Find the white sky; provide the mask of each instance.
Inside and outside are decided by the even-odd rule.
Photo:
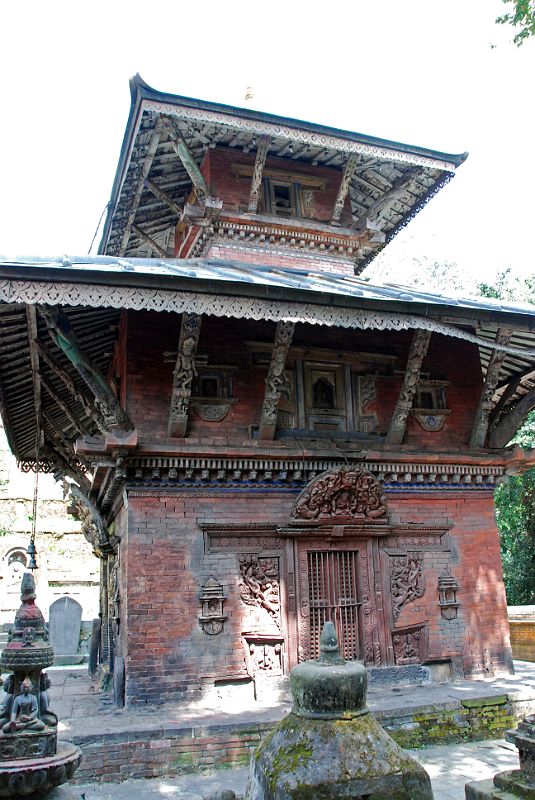
[[[28,0],[0,3],[2,121],[0,127],[0,251],[6,255],[86,254],[99,218],[109,198],[130,103],[128,78],[137,71],[155,89],[242,106],[246,85],[253,85],[257,109],[455,153],[469,150],[471,154],[454,179],[387,249],[393,261],[409,256],[457,261],[482,279],[490,279],[498,268],[535,272],[533,252],[535,166],[532,152],[535,142],[534,80],[535,40],[517,49],[512,43],[513,29],[493,23],[504,8],[497,0],[347,0],[316,4],[309,0],[258,3],[237,1],[215,2],[96,0],[90,3]]]

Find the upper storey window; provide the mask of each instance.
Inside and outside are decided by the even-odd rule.
[[[284,217],[297,217],[302,216],[302,207],[300,187],[298,183],[276,180],[269,178],[264,178],[259,205],[259,210],[279,216]]]

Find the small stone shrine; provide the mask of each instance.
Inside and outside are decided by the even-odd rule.
[[[374,719],[366,706],[367,674],[364,665],[358,661],[348,662],[341,658],[335,628],[331,622],[325,622],[320,641],[320,659],[303,662],[291,671],[291,686],[293,701],[292,712],[278,724],[252,757],[245,800],[306,800],[310,798],[328,800],[338,798],[378,800],[390,797],[400,800],[434,800],[429,777],[421,766],[396,744]]]
[[[514,743],[519,752],[519,761],[520,769],[504,771],[496,774],[493,779],[473,782],[466,784],[465,791],[466,800],[514,800],[519,797],[525,800],[535,800],[535,715],[530,715],[521,722],[516,730],[508,731],[506,735],[507,741]]]
[[[0,671],[10,673],[3,683],[4,697],[0,707],[0,798],[23,797],[37,792],[42,793],[62,784],[71,777],[80,763],[81,751],[70,743],[57,741],[57,716],[49,707],[50,678],[43,670],[54,662],[54,652],[49,643],[43,615],[35,603],[35,582],[31,573],[25,573],[21,583],[21,605],[15,617],[15,624],[8,643],[2,653],[0,664]]]

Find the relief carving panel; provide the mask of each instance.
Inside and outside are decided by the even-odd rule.
[[[423,572],[423,558],[421,553],[415,552],[405,556],[396,556],[391,559],[391,572],[390,576],[393,616],[394,623],[398,620],[402,610],[406,605],[423,596],[425,592],[425,584]]]
[[[355,521],[379,521],[386,522],[387,509],[386,500],[379,482],[369,473],[357,468],[341,468],[323,474],[312,480],[298,498],[290,514],[290,522],[307,520],[322,521],[336,519]]]

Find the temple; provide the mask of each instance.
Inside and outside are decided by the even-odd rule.
[[[359,275],[381,249],[453,177],[466,155],[452,155],[263,113],[159,93],[136,77],[131,84],[132,104],[98,256],[0,259],[0,403],[9,444],[24,469],[52,472],[68,481],[73,506],[101,564],[101,659],[114,672],[118,696],[131,705],[193,698],[209,687],[248,688],[259,698],[281,683],[293,664],[317,656],[323,622],[334,621],[343,657],[363,660],[369,668],[427,666],[431,675],[474,676],[511,670],[511,653],[492,491],[499,480],[532,464],[529,454],[507,445],[535,402],[535,309],[483,299],[450,299],[415,288],[371,283]]]

